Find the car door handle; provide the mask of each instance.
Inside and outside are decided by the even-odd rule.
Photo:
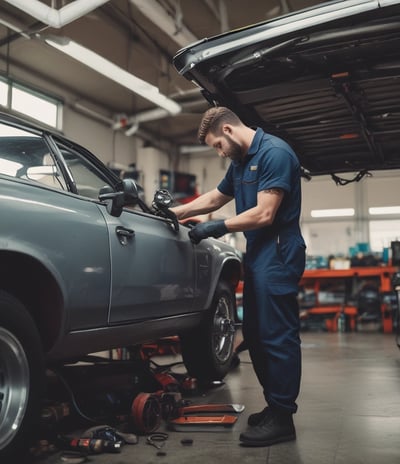
[[[127,241],[135,235],[135,231],[131,229],[128,229],[124,227],[119,226],[117,227],[116,227],[115,231],[118,236],[119,240],[122,244],[122,245],[126,245]]]
[[[133,236],[134,236],[135,232],[133,230],[129,229],[119,226],[117,228],[116,226],[116,231],[117,235],[122,236],[129,238]]]

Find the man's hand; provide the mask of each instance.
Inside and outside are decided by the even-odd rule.
[[[210,237],[218,238],[222,236],[228,232],[228,230],[225,224],[224,220],[216,220],[200,223],[193,227],[189,232],[189,236],[193,244],[198,244],[203,239]]]

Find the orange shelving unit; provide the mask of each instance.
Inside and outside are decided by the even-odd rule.
[[[348,269],[314,269],[305,271],[301,280],[300,285],[304,290],[313,293],[312,305],[304,307],[300,300],[302,318],[308,318],[315,316],[325,317],[326,330],[331,331],[338,331],[338,319],[343,311],[346,317],[348,329],[354,331],[361,316],[354,297],[358,286],[369,284],[376,288],[381,296],[392,291],[391,280],[393,274],[399,271],[399,267],[389,266],[379,266],[375,267],[355,267]],[[380,297],[380,315],[383,332],[391,333],[393,329],[391,307]],[[330,302],[326,295],[327,288],[334,296]],[[324,293],[325,297],[321,298]]]

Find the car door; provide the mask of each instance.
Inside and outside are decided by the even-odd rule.
[[[106,205],[97,201],[98,206],[107,224],[111,265],[111,282],[109,324],[115,324],[170,316],[192,311],[195,286],[195,264],[193,248],[186,232],[175,231],[170,221],[154,215],[133,209],[125,208],[119,217],[112,216],[107,210]],[[106,168],[96,162],[90,153],[82,151],[76,146],[66,144],[59,141],[57,146],[73,178],[77,194],[97,199],[101,188],[108,184]]]
[[[174,231],[171,225],[167,220],[148,214],[126,209],[118,219],[104,212],[108,227],[110,240],[112,275],[112,286],[110,323],[117,323],[127,321],[152,319],[186,313],[192,310],[195,287],[195,266],[192,245],[185,234],[180,231]]]

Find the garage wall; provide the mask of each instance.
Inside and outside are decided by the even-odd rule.
[[[400,205],[400,190],[399,171],[393,171],[380,176],[375,175],[364,184],[364,190],[366,199],[366,203],[369,207],[392,206]]]
[[[159,187],[159,170],[163,169],[167,170],[171,169],[169,157],[153,147],[143,147],[138,150],[136,166],[140,174],[140,178],[139,181],[143,187],[145,192],[145,202],[150,205],[153,199],[154,193]]]
[[[331,178],[326,176],[319,178],[314,178],[310,181],[303,181],[302,185],[303,197],[302,215],[304,219],[311,220],[311,211],[316,209],[339,208],[356,208],[356,190],[360,184],[352,183],[345,186],[337,186]]]
[[[396,206],[400,204],[400,184],[398,180],[399,171],[374,172],[372,177],[366,177],[359,182],[355,182],[344,186],[337,186],[328,175],[313,179],[309,182],[303,182],[303,200],[302,229],[308,245],[308,254],[313,255],[319,255],[340,254],[347,255],[349,248],[358,243],[370,243],[370,220],[378,221],[399,219],[399,216],[371,216],[368,211],[369,207],[380,206]],[[311,209],[324,209],[325,208],[355,208],[355,216],[350,218],[331,218],[322,220],[311,217]],[[393,240],[400,232],[393,228]],[[391,244],[387,242],[382,244],[382,248]],[[343,175],[346,179],[350,179],[352,175]]]

